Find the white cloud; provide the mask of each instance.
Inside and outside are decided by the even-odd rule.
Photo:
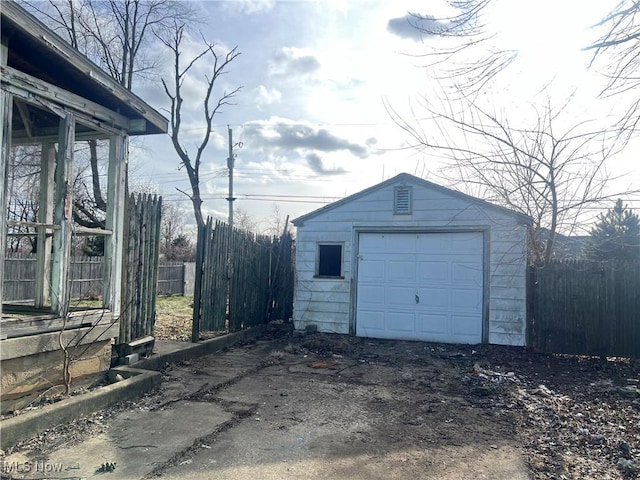
[[[270,75],[281,77],[298,77],[310,75],[318,71],[321,65],[317,57],[310,50],[291,46],[284,46],[275,53],[270,64]]]
[[[287,119],[272,119],[268,121],[256,121],[246,124],[244,132],[247,138],[247,144],[256,149],[268,150],[273,149],[296,154],[308,158],[308,154],[316,154],[313,158],[314,166],[318,166],[318,152],[329,154],[337,152],[349,152],[352,156],[362,159],[367,158],[370,154],[367,144],[357,142],[352,139],[330,131],[328,127],[312,125],[307,122],[297,122]]]
[[[280,101],[282,97],[282,94],[276,87],[270,88],[263,85],[260,85],[254,89],[255,105],[260,109],[266,106],[271,105]]]
[[[272,10],[275,4],[275,0],[226,0],[228,1],[222,2],[226,10],[232,13],[244,14],[246,15],[263,14]]]

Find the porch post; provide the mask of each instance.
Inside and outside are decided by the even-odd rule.
[[[126,179],[125,174],[128,155],[128,137],[124,135],[115,135],[110,137],[106,223],[106,229],[112,232],[110,236],[105,238],[105,247],[103,293],[104,307],[112,311],[114,319],[119,318],[121,311],[121,298],[123,253],[125,206],[125,187]]]
[[[54,200],[55,149],[52,142],[46,141],[42,143],[38,219],[38,223],[43,224],[53,224],[53,212],[51,207]],[[51,235],[47,235],[48,228],[41,225],[37,227],[37,251],[36,266],[35,289],[35,308],[41,308],[45,305],[49,298],[50,291],[51,257],[51,252],[52,240]]]
[[[51,281],[51,310],[61,317],[65,317],[68,312],[69,302],[69,268],[71,252],[71,243],[73,222],[72,215],[73,188],[71,182],[71,171],[75,138],[75,119],[72,113],[66,112],[65,118],[60,119],[55,175],[55,199],[54,210],[53,257]]]
[[[4,261],[6,253],[7,223],[7,197],[6,193],[7,189],[7,167],[9,160],[11,149],[11,138],[12,108],[13,102],[10,94],[0,88],[0,113],[2,116],[2,125],[0,129],[0,183],[0,210],[1,208],[0,217],[0,319],[2,315],[3,288],[4,278]],[[4,44],[0,44],[0,64],[5,65],[7,64],[8,47]]]

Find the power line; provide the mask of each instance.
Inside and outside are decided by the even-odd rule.
[[[274,194],[236,194],[240,197],[243,197],[247,199],[254,198],[264,198],[268,199],[273,198],[302,199],[334,201],[343,198],[343,197],[320,195],[296,195]],[[219,194],[205,194],[201,195],[201,199],[225,199],[223,192]],[[181,198],[185,195],[178,193],[165,194],[168,197],[176,196]]]
[[[276,198],[240,198],[236,197],[236,200],[253,201],[273,202],[288,203],[313,204],[321,204],[325,205],[332,202],[330,200],[325,201],[319,200],[304,200],[298,199]],[[172,202],[176,203],[179,202],[192,202],[189,198],[185,197],[181,198],[166,198],[162,194],[163,201]],[[227,197],[223,196],[216,197],[212,197],[202,197],[202,200],[215,200],[226,201]]]
[[[335,122],[294,122],[290,123],[286,122],[267,122],[226,124],[212,125],[212,128],[220,128],[229,126],[236,127],[243,129],[249,126],[255,125],[261,127],[287,126],[288,127],[306,126],[321,127],[351,127],[374,126],[385,126],[396,125],[392,122],[343,122],[339,123]],[[185,132],[194,131],[201,131],[206,130],[207,127],[193,127],[195,128],[180,130]]]

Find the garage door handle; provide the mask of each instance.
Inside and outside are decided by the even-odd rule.
[[[417,292],[415,295],[415,300],[416,304],[418,304],[420,300],[420,298]]]

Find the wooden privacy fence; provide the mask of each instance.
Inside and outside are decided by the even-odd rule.
[[[184,296],[185,266],[184,262],[160,262],[158,266],[157,293],[160,296],[171,296],[175,295]]]
[[[36,278],[36,254],[19,254],[13,253],[5,258],[5,274],[3,294],[3,301],[34,301]],[[95,299],[102,297],[103,273],[103,257],[83,257],[71,257],[70,262],[70,299]]]
[[[547,353],[561,353],[582,355],[640,357],[640,262],[603,262],[573,261],[552,261],[529,269],[529,344],[537,350]]]
[[[198,341],[200,331],[238,331],[244,328],[265,323],[273,319],[290,319],[292,311],[293,287],[292,239],[288,233],[279,238],[257,235],[231,228],[223,222],[213,223],[209,217],[205,226],[199,229],[196,262],[192,341]]]
[[[120,332],[119,343],[127,343],[139,338],[153,334],[155,323],[159,252],[161,209],[162,199],[155,196],[145,195],[136,197],[132,194],[128,203],[128,215],[126,216],[122,284],[122,303],[120,321]]]
[[[5,258],[5,273],[3,296],[3,300],[11,302],[18,301],[33,301],[35,292],[36,262],[35,254],[13,253]],[[103,287],[103,257],[97,256],[89,257],[83,256],[81,257],[72,257],[70,261],[70,284],[71,300],[84,300],[102,297]],[[163,296],[184,295],[185,267],[184,262],[159,262],[158,267],[158,295]]]

